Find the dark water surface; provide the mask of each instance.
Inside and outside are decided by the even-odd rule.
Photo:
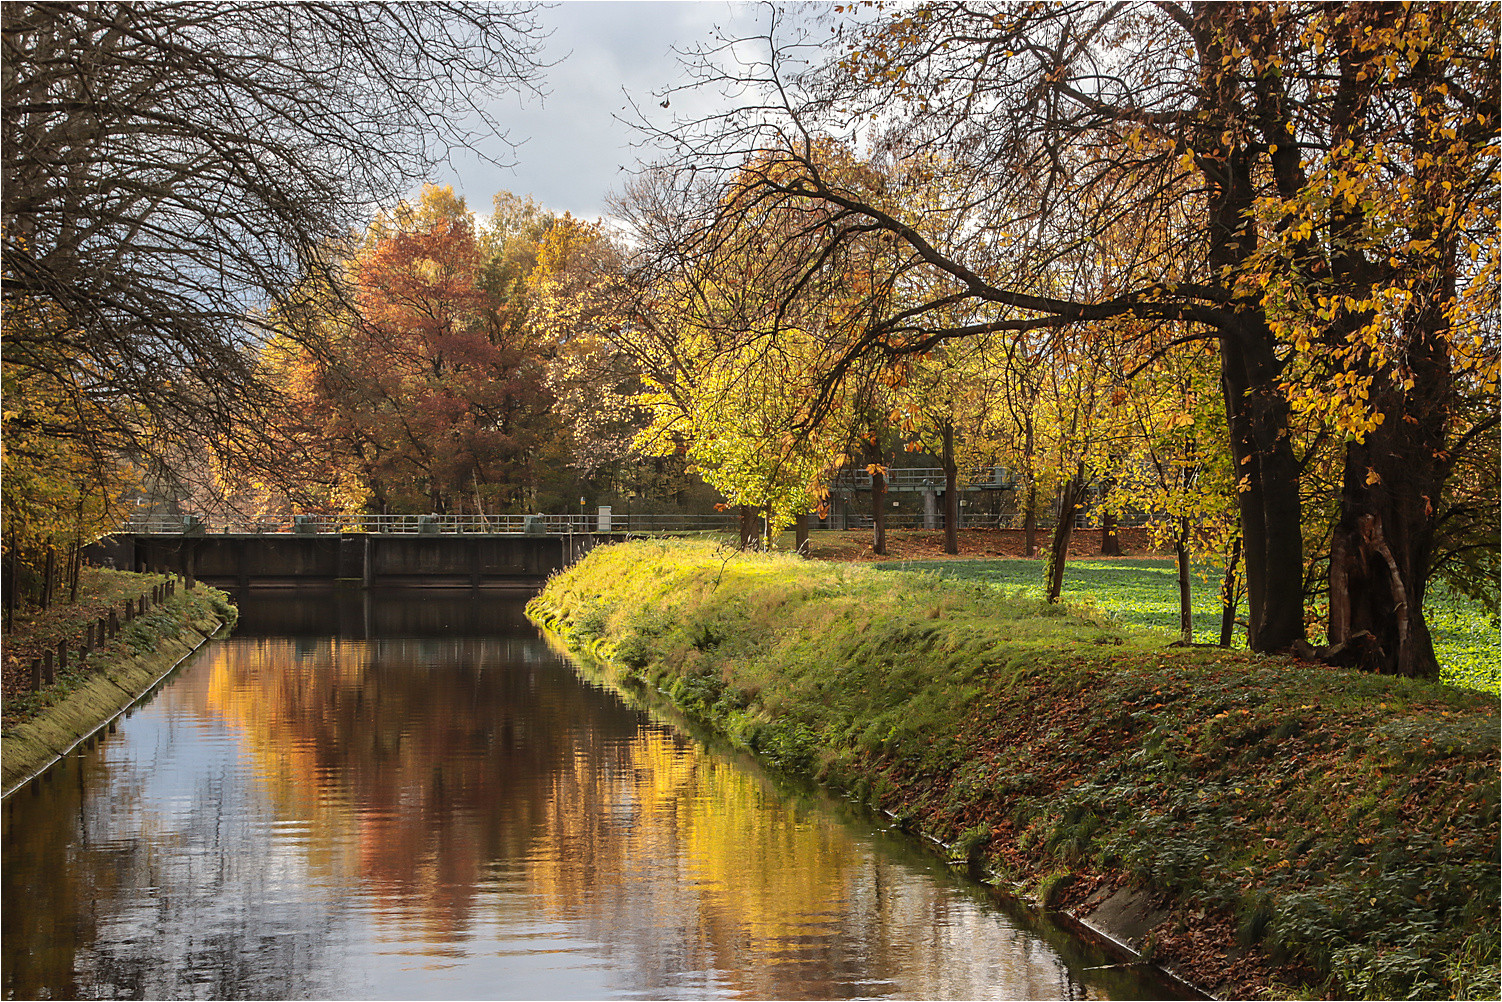
[[[1166,988],[1127,969],[1089,969],[1110,962],[1059,932],[1008,915],[983,891],[821,793],[782,788],[748,763],[698,744],[581,678],[523,620],[515,600],[355,594],[248,599],[238,636],[210,645],[106,738],[70,757],[4,803],[3,813],[3,987],[6,998],[293,998],[1163,998]]]

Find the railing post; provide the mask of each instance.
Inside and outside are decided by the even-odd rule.
[[[54,679],[54,652],[50,647],[44,650],[42,657],[42,677],[44,684],[51,684]]]

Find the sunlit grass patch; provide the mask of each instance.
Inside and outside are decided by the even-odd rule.
[[[537,619],[567,632],[573,649],[601,653],[621,684],[655,692],[771,764],[828,781],[984,865],[1040,882],[1051,872],[1096,873],[1150,887],[1176,901],[1181,932],[1213,913],[1246,945],[1328,980],[1317,993],[1430,997],[1488,981],[1497,952],[1476,949],[1478,928],[1497,942],[1498,726],[1495,700],[1463,689],[1212,647],[1172,648],[1165,644],[1178,619],[1172,560],[1071,563],[1066,606],[1044,603],[1036,561],[994,560],[875,566],[806,561],[668,542],[606,547],[557,577],[528,608]],[[1215,608],[1213,582],[1201,581],[1195,595]]]
[[[1076,606],[1094,605],[1122,624],[1177,635],[1179,618],[1177,571],[1173,559],[1073,560],[1066,564],[1062,599]],[[1426,609],[1444,683],[1497,694],[1502,663],[1496,611],[1435,586],[1431,591]],[[948,579],[977,582],[1006,592],[1043,598],[1045,562],[1020,558],[934,561],[893,561],[872,565],[887,570],[919,570]],[[1197,568],[1190,581],[1195,642],[1218,643],[1220,627],[1219,571]],[[1237,626],[1232,643],[1245,645],[1245,629]],[[1238,614],[1245,619],[1244,602]]]

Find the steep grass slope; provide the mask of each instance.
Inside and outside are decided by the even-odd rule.
[[[737,744],[788,770],[815,774],[941,841],[985,870],[1081,915],[1123,888],[1139,888],[1154,926],[1141,940],[1155,959],[1222,995],[1251,996],[1277,982],[1349,996],[1496,997],[1498,961],[1498,712],[1493,698],[1452,687],[1370,676],[1242,652],[1166,648],[1170,638],[973,583],[920,574],[725,552],[703,543],[643,542],[603,548],[551,581],[529,610],[582,654],[601,659],[621,684],[654,687]]]

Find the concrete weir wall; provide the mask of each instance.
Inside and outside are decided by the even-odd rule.
[[[550,535],[494,534],[265,534],[206,535],[122,534],[101,541],[87,555],[97,563],[110,559],[121,569],[176,571],[220,588],[273,587],[342,583],[371,587],[467,587],[535,589],[553,572],[575,561],[603,539],[596,534]]]

